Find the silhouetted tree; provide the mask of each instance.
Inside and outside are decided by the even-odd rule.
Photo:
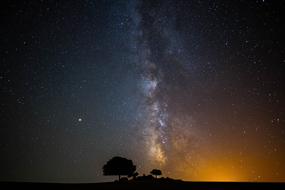
[[[163,175],[162,174],[161,170],[157,169],[153,169],[150,173],[155,176],[156,176],[156,179],[159,175]]]
[[[119,157],[114,157],[106,163],[103,167],[103,174],[106,175],[118,175],[120,181],[121,177],[121,175],[127,175],[125,176],[133,175],[136,170],[136,166],[134,165],[133,164],[132,160],[129,160],[125,158]]]

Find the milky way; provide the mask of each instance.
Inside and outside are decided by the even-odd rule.
[[[187,91],[187,67],[188,62],[184,62],[180,59],[183,55],[184,48],[180,38],[175,29],[175,10],[171,1],[163,4],[159,4],[143,1],[145,2],[139,2],[136,8],[138,12],[138,53],[139,58],[138,65],[141,69],[141,89],[145,99],[143,103],[146,114],[143,133],[145,140],[146,151],[153,166],[158,166],[168,172],[170,170],[180,174],[184,169],[178,167],[185,167],[186,165],[193,170],[192,166],[195,161],[194,157],[198,156],[193,154],[195,145],[194,138],[193,120],[190,115],[183,112],[174,114],[178,107],[186,107],[182,104],[174,105],[170,102],[178,103],[178,98],[190,98],[186,96],[180,96],[184,93],[175,94],[175,91],[180,90]],[[180,155],[178,160],[176,155]]]

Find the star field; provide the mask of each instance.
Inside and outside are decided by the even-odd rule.
[[[0,74],[1,98],[0,105],[0,181],[80,182],[95,182],[113,179],[102,175],[102,167],[112,156],[122,156],[133,160],[140,174],[147,174],[154,168],[160,168],[165,176],[186,180],[207,181],[285,181],[285,131],[284,78],[285,68],[284,13],[285,3],[281,1],[258,0],[254,1],[237,0],[233,1],[213,0],[205,1],[175,0],[157,1],[138,0],[132,1],[97,1],[93,0],[75,1],[26,1],[1,1],[0,60],[1,65]]]

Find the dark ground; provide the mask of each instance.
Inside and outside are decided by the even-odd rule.
[[[92,189],[121,190],[172,190],[176,189],[209,190],[258,190],[262,189],[279,190],[285,190],[285,183],[252,183],[230,182],[194,182],[172,181],[129,181],[127,182],[112,182],[104,183],[82,184],[69,184],[47,183],[26,183],[16,182],[18,183],[10,182],[1,182],[0,189],[6,189],[5,187],[9,188],[9,189],[13,188],[17,189],[21,188],[21,189],[25,188],[30,189],[45,189],[58,188],[63,189],[61,188],[72,189]]]

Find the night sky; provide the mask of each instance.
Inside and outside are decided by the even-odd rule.
[[[285,37],[285,2],[265,0],[204,0],[148,0],[62,1],[52,0],[0,1],[1,26],[0,34],[0,181],[75,182],[92,182],[107,181],[113,178],[103,176],[102,166],[114,156],[122,156],[133,160],[140,174],[149,174],[150,169],[159,168],[165,176],[186,180],[211,181],[285,181]]]

